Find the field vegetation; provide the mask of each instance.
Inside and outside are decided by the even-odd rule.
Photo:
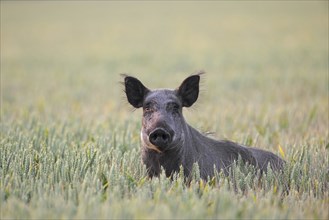
[[[329,195],[329,169],[328,38],[328,1],[277,2],[239,1],[179,2],[55,1],[1,1],[1,92],[0,197],[1,219],[14,219],[131,218],[189,219],[212,218],[328,219]],[[205,70],[202,80],[202,92],[197,104],[184,112],[187,121],[194,127],[218,139],[229,139],[248,146],[254,146],[274,152],[288,161],[283,174],[269,173],[261,177],[239,163],[232,167],[232,174],[227,177],[219,173],[207,182],[200,180],[196,165],[191,184],[185,184],[180,172],[171,181],[163,175],[159,178],[148,179],[140,158],[139,143],[141,111],[130,108],[124,96],[120,73],[130,74],[138,77],[150,88],[176,88],[186,76],[200,69]]]

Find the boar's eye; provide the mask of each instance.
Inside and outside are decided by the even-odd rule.
[[[174,113],[178,113],[180,108],[179,104],[174,102],[170,103],[169,103],[167,107],[169,109]]]
[[[144,108],[144,112],[151,112],[152,111],[152,107],[151,104],[153,103],[147,103],[145,104],[143,110]]]
[[[173,110],[175,111],[179,111],[179,105],[177,103],[173,103]]]

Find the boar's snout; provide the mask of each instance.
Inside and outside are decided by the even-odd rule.
[[[156,128],[156,129],[152,131],[149,135],[149,141],[154,145],[160,148],[164,148],[168,146],[172,141],[172,135],[168,132],[165,130],[161,128]]]

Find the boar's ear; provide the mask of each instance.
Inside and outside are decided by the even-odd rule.
[[[202,72],[201,72],[198,74],[189,76],[189,77],[184,80],[180,86],[177,91],[179,97],[181,98],[183,107],[188,107],[192,106],[195,101],[197,100],[199,93],[199,89],[200,75],[204,73]]]
[[[122,75],[125,77],[124,80],[125,91],[128,101],[133,107],[138,108],[142,107],[143,105],[143,101],[145,96],[149,91],[138,79],[130,76]]]

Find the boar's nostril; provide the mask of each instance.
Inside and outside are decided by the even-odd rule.
[[[149,141],[154,145],[160,147],[166,147],[170,142],[171,137],[169,133],[163,129],[159,128],[150,133],[149,137]]]
[[[167,141],[168,137],[166,134],[162,134],[162,139],[165,141]]]

